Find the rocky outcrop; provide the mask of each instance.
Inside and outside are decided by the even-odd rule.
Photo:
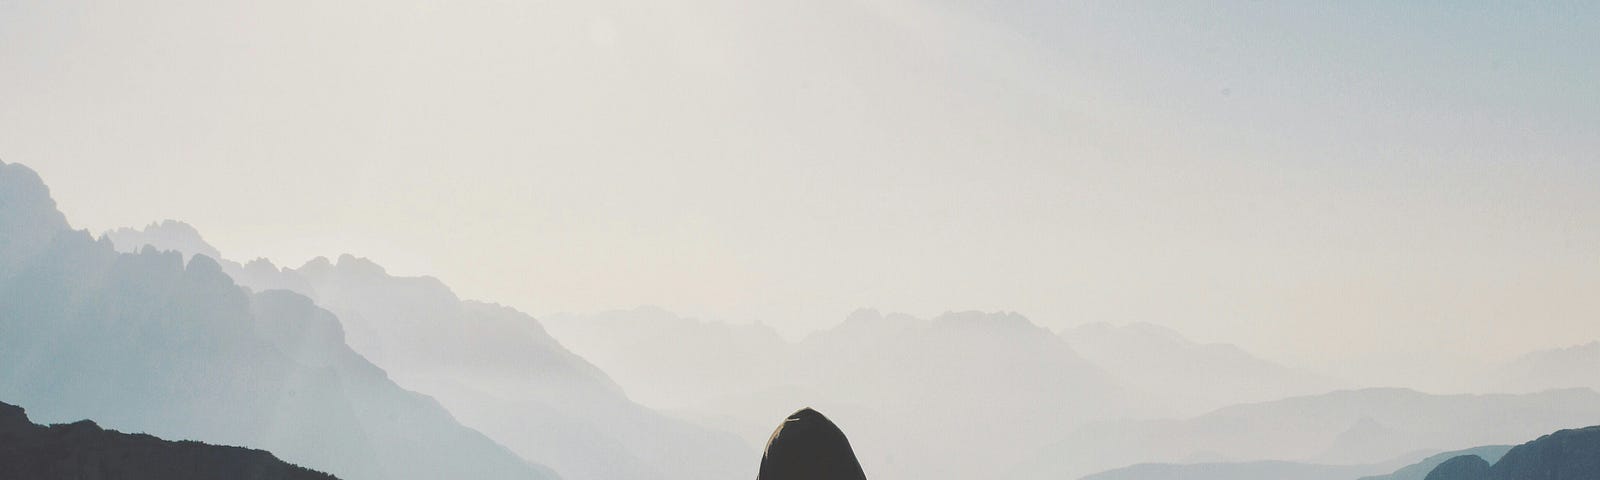
[[[0,478],[40,480],[187,480],[191,479],[286,480],[335,480],[333,476],[296,466],[282,461],[265,451],[187,441],[169,441],[143,434],[129,434],[103,429],[93,422],[85,420],[68,424],[45,426],[32,424],[21,407],[0,403]]]
[[[1513,448],[1492,466],[1477,456],[1464,456],[1453,458],[1438,466],[1427,476],[1425,480],[1579,480],[1600,478],[1600,425],[1585,428],[1561,430]]]
[[[1587,428],[1562,430],[1514,448],[1492,467],[1492,479],[1521,480],[1568,480],[1600,478],[1600,426],[1592,426]]]

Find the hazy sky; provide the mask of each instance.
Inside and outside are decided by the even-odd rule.
[[[926,315],[952,309],[1014,310],[1053,328],[1100,320],[1160,322],[1200,339],[1234,342],[1273,358],[1314,365],[1446,355],[1494,356],[1600,338],[1600,8],[1590,2],[1481,6],[1458,2],[1253,2],[1187,7],[1167,3],[914,0],[163,2],[0,1],[0,159],[37,168],[74,225],[98,231],[170,218],[191,222],[228,256],[297,265],[313,256],[349,252],[370,257],[397,273],[437,275],[465,296],[507,303],[535,314],[650,305],[731,321],[764,321],[791,333],[832,325],[859,305]]]

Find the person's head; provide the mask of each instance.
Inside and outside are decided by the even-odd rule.
[[[787,417],[773,433],[766,446],[757,479],[762,480],[865,480],[865,475],[845,435],[832,421],[813,409],[804,408]]]

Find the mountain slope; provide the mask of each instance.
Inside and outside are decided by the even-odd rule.
[[[541,319],[545,328],[564,345],[598,365],[621,384],[627,386],[631,397],[647,405],[670,410],[685,409],[731,395],[755,394],[793,382],[782,373],[790,370],[794,347],[771,328],[761,325],[739,325],[682,318],[657,308],[641,307],[624,311],[613,311],[584,315],[556,314]],[[765,438],[762,430],[770,431],[769,418],[751,426],[756,436]]]
[[[114,429],[268,449],[287,461],[336,474],[348,480],[462,478],[509,479],[553,478],[548,471],[524,461],[477,432],[461,426],[432,399],[398,388],[383,372],[346,346],[337,319],[297,294],[281,291],[252,294],[234,284],[215,260],[198,255],[185,265],[179,254],[146,249],[137,254],[116,253],[109,241],[68,229],[41,181],[25,166],[0,164],[1,238],[9,238],[0,263],[9,267],[0,274],[0,396],[30,407],[36,417],[52,421],[91,418]]]
[[[1438,466],[1426,476],[1426,480],[1574,480],[1600,478],[1600,425],[1585,428],[1560,430],[1512,448],[1490,466],[1484,459],[1471,455],[1457,456]]]
[[[1469,455],[1478,457],[1492,463],[1500,458],[1513,447],[1509,445],[1497,445],[1493,446],[1486,446],[1435,454],[1415,463],[1401,468],[1389,474],[1364,477],[1359,480],[1424,480],[1431,471],[1446,461],[1456,457]]]
[[[1174,401],[1165,406],[1175,416],[1185,416],[1198,414],[1228,405],[1275,400],[1295,396],[1323,393],[1341,388],[1341,383],[1326,377],[1289,368],[1257,357],[1233,345],[1216,343],[1204,344],[1191,341],[1173,330],[1147,323],[1116,325],[1105,323],[1090,323],[1058,332],[1074,350],[1112,375],[1134,387]]]
[[[1055,334],[1014,313],[951,312],[928,320],[864,309],[853,313],[840,324],[796,342],[785,342],[766,327],[686,320],[655,309],[640,309],[587,316],[551,316],[547,322],[557,338],[620,379],[645,379],[638,384],[660,388],[638,396],[672,403],[661,406],[698,421],[734,429],[756,446],[768,440],[772,411],[792,411],[803,404],[817,407],[851,430],[851,440],[869,477],[904,478],[952,478],[989,476],[1083,421],[1136,411],[1145,403],[1077,354]]]
[[[398,384],[433,396],[461,420],[529,459],[553,468],[564,477],[578,479],[690,479],[747,478],[754,474],[754,449],[734,436],[670,418],[632,402],[607,375],[551,338],[534,318],[508,307],[461,299],[434,277],[395,277],[370,260],[344,255],[333,261],[319,257],[296,269],[279,268],[262,259],[243,265],[223,261],[223,268],[243,285],[258,289],[284,288],[302,293],[337,315],[352,348],[388,372]],[[140,230],[118,230],[108,234],[122,249],[141,248],[140,241],[154,241],[159,246],[215,251],[191,227],[169,220]]]
[[[1180,463],[1257,461],[1262,460],[1356,464],[1381,462],[1423,450],[1450,450],[1476,445],[1507,443],[1566,425],[1586,423],[1600,417],[1600,394],[1588,389],[1561,390],[1521,395],[1434,395],[1401,389],[1370,389],[1346,391],[1229,407],[1185,420],[1127,421],[1098,423],[1070,432],[1060,442],[1035,454],[1011,475],[1014,479],[1041,479],[1075,478],[1095,471],[1146,462]]]
[[[1374,464],[1336,465],[1281,461],[1228,462],[1183,464],[1157,463],[1139,464],[1085,476],[1083,480],[1249,480],[1253,479],[1268,480],[1292,479],[1297,480],[1351,480],[1359,477],[1363,480],[1422,480],[1434,468],[1448,459],[1463,455],[1477,455],[1491,460],[1500,458],[1511,446],[1487,446],[1436,454],[1395,469],[1400,465],[1415,459],[1416,455],[1407,455],[1402,458]]]
[[[1546,389],[1579,387],[1600,388],[1600,344],[1600,340],[1562,348],[1535,351],[1520,356],[1481,375],[1480,384],[1485,388],[1500,391],[1537,391]]]
[[[1585,428],[1561,430],[1513,448],[1494,464],[1491,470],[1491,478],[1498,480],[1561,480],[1587,478],[1600,478],[1600,425]]]
[[[1260,461],[1256,462],[1181,464],[1139,464],[1085,476],[1080,480],[1281,480],[1285,479],[1302,480],[1349,480],[1384,470],[1383,466],[1369,465],[1327,465],[1277,461]]]
[[[219,446],[190,441],[168,441],[147,435],[129,434],[102,429],[92,421],[85,420],[66,424],[46,426],[32,424],[21,407],[0,403],[0,478],[42,480],[194,480],[223,478],[245,480],[335,480],[332,476],[285,463],[267,452],[237,447]]]

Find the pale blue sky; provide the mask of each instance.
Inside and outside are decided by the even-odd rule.
[[[536,314],[651,305],[735,322],[762,320],[793,333],[834,324],[859,305],[926,314],[959,309],[1016,310],[1052,328],[1092,321],[1151,321],[1304,365],[1335,365],[1388,355],[1502,355],[1600,337],[1600,61],[1600,8],[1591,4],[1423,2],[1234,2],[1217,5],[1119,2],[857,0],[526,2],[0,2],[0,158],[39,169],[75,226],[101,230],[173,217],[194,223],[228,256],[299,264],[311,256],[356,252],[406,274],[436,274],[465,296],[508,303]]]

